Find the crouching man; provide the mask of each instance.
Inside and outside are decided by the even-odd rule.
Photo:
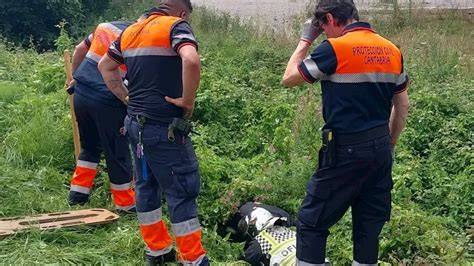
[[[285,266],[296,265],[296,231],[293,230],[294,222],[287,212],[277,207],[253,202],[248,202],[239,208],[239,210],[234,216],[228,224],[228,231],[233,233],[233,238],[237,241],[245,241],[244,252],[244,260],[252,265],[280,265]]]

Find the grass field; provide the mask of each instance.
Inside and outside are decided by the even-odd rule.
[[[194,16],[192,23],[199,41],[203,67],[202,79],[198,94],[195,116],[199,136],[194,137],[202,178],[199,215],[204,227],[204,243],[212,262],[232,262],[238,260],[243,244],[230,242],[218,233],[219,225],[225,221],[240,203],[253,199],[280,206],[295,215],[304,194],[305,183],[316,167],[316,155],[320,144],[319,129],[322,125],[319,86],[305,86],[292,90],[283,89],[280,80],[286,63],[297,40],[257,32],[227,16],[199,9]],[[397,147],[397,160],[394,168],[393,215],[382,234],[379,261],[392,264],[470,264],[474,262],[469,244],[473,239],[464,232],[473,223],[474,213],[473,147],[474,117],[473,24],[454,10],[433,15],[401,11],[382,15],[369,14],[376,30],[402,47],[408,72],[412,80],[410,91],[412,106],[407,127]],[[0,192],[0,217],[6,217],[69,210],[67,203],[68,184],[74,166],[72,137],[66,96],[63,90],[62,62],[56,53],[37,54],[28,50],[9,50],[0,44],[0,182],[3,186]],[[35,230],[0,239],[0,264],[12,265],[51,264],[95,264],[138,265],[142,264],[143,246],[135,216],[126,216],[113,224],[97,227],[88,227],[42,232]],[[328,257],[337,265],[347,264],[352,260],[350,215],[346,215],[334,229],[329,240]],[[102,163],[91,201],[86,207],[112,208],[105,167]]]

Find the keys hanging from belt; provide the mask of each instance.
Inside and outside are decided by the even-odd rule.
[[[141,129],[138,134],[139,135],[138,140],[137,146],[136,148],[136,152],[137,158],[141,159],[143,157],[144,153],[144,149],[142,141],[142,134]]]
[[[145,117],[139,116],[137,116],[138,128],[138,141],[136,149],[136,155],[138,159],[140,159],[142,166],[142,176],[145,181],[149,180],[148,179],[148,170],[146,161],[144,153],[143,137],[143,133],[145,122]]]
[[[136,151],[137,158],[142,158],[144,154],[143,138],[142,136],[144,128],[145,122],[145,117],[141,116],[137,116],[136,119],[138,123],[138,141]]]

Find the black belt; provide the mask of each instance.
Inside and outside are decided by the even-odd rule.
[[[164,117],[154,118],[150,118],[146,116],[140,115],[129,115],[133,121],[139,122],[139,120],[142,120],[146,122],[143,124],[156,125],[163,126],[167,126],[172,123],[173,117]]]
[[[369,141],[383,137],[389,135],[389,129],[388,125],[385,125],[377,127],[361,132],[352,134],[340,134],[336,133],[335,136],[335,140],[337,145],[346,145],[360,143]]]

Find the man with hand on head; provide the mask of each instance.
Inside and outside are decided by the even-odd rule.
[[[409,107],[408,90],[408,78],[404,71],[401,52],[394,44],[377,34],[367,22],[358,22],[358,12],[352,0],[320,0],[316,7],[312,20],[305,23],[301,40],[289,61],[283,77],[283,84],[288,87],[321,81],[324,124],[322,135],[322,147],[320,151],[318,169],[308,182],[307,192],[299,211],[297,234],[297,265],[324,265],[327,236],[331,227],[340,220],[350,206],[352,210],[353,232],[353,265],[376,265],[378,260],[378,238],[385,222],[390,219],[392,179],[391,172],[393,160],[392,155],[393,149],[404,126]],[[324,31],[328,39],[317,46],[310,56],[306,55],[312,43]]]
[[[148,18],[129,27],[111,46],[107,55],[101,60],[99,67],[109,89],[119,98],[125,101],[128,97],[128,115],[125,120],[125,127],[133,147],[137,147],[134,156],[137,173],[136,184],[136,198],[137,214],[140,225],[140,231],[146,245],[145,259],[150,266],[175,261],[175,252],[172,241],[162,217],[161,194],[165,194],[172,231],[175,237],[179,263],[186,265],[210,265],[201,241],[201,228],[197,215],[197,197],[200,190],[200,177],[198,169],[198,162],[189,134],[191,127],[188,120],[193,114],[195,98],[200,79],[200,60],[197,50],[197,43],[191,28],[187,21],[192,11],[190,0],[161,0],[159,6],[150,10]],[[127,90],[120,81],[119,67],[123,62],[127,66],[129,85]]]

